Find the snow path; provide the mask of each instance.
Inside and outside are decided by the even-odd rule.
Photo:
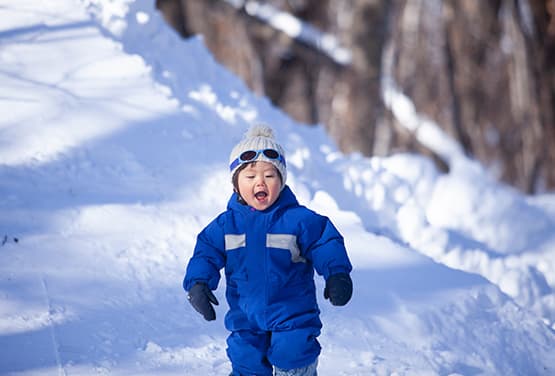
[[[5,114],[0,120],[0,236],[5,239],[0,249],[0,373],[10,375],[228,375],[230,368],[225,352],[226,331],[222,319],[226,310],[223,284],[218,290],[217,322],[206,323],[188,304],[180,284],[198,232],[225,207],[231,189],[225,164],[229,152],[253,120],[273,124],[288,153],[289,184],[302,203],[330,217],[344,235],[354,268],[355,293],[349,305],[338,309],[322,299],[323,280],[316,279],[324,324],[319,371],[320,375],[440,375],[458,374],[549,375],[555,368],[555,333],[541,321],[555,312],[553,301],[553,206],[549,197],[525,199],[480,176],[441,176],[425,158],[402,155],[384,159],[341,155],[320,127],[312,128],[296,124],[263,98],[256,97],[235,77],[215,62],[198,37],[183,42],[166,27],[148,0],[60,0],[41,3],[25,0],[0,4],[0,111]],[[494,280],[512,267],[505,284],[529,299],[532,311],[479,275],[449,268],[420,253],[449,264],[455,249],[461,258],[451,266],[463,270],[470,250],[478,249],[490,266],[499,255],[508,255],[505,264],[493,267],[487,279]],[[460,192],[475,205],[480,194],[503,197],[505,204],[498,212],[490,202],[474,217],[448,192]],[[529,228],[512,219],[516,212],[534,220]],[[439,215],[446,204],[457,216],[450,219]],[[503,249],[519,238],[519,253]],[[531,244],[516,235],[533,234]],[[496,223],[507,229],[496,237]],[[529,252],[532,243],[541,249]]]
[[[52,340],[52,345],[54,352],[59,375],[66,375],[64,368],[63,368],[59,352],[59,342],[57,338],[56,331],[51,315],[54,311],[52,306],[48,289],[44,278],[41,278],[41,281],[43,289],[44,296],[48,310],[48,317],[47,324],[49,328],[51,340]]]

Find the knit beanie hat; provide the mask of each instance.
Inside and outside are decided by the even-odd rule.
[[[285,185],[287,176],[284,149],[275,141],[273,130],[269,126],[262,124],[252,125],[243,138],[232,150],[229,157],[229,166],[232,179],[239,167],[245,163],[257,161],[263,161],[268,162],[274,165],[281,175],[282,183],[282,189]]]

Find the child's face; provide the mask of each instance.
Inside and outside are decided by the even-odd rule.
[[[239,193],[248,205],[258,210],[263,210],[269,207],[276,201],[279,196],[281,188],[281,180],[278,172],[274,165],[268,162],[258,161],[253,163],[249,163],[244,169],[239,172],[237,182]]]

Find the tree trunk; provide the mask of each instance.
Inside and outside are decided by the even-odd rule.
[[[545,79],[553,75],[552,60],[546,59],[545,50],[538,42],[546,29],[535,21],[544,14],[538,1],[535,8],[530,8],[528,1],[501,0],[497,1],[416,1],[406,0],[403,5],[396,29],[399,33],[396,37],[397,54],[396,78],[405,93],[411,97],[419,110],[440,124],[476,158],[484,163],[500,178],[527,192],[555,187],[553,179],[555,163],[552,150],[555,146],[553,135],[553,83]]]
[[[526,192],[538,192],[555,188],[555,0],[395,0],[269,0],[264,2],[289,13],[335,36],[353,54],[349,66],[340,66],[319,51],[295,40],[219,0],[156,0],[168,21],[183,35],[202,34],[206,44],[218,60],[243,79],[253,91],[267,96],[296,120],[308,124],[322,123],[343,152],[360,152],[366,155],[383,155],[400,151],[415,151],[438,157],[418,142],[412,133],[398,124],[385,108],[380,94],[385,45],[391,45],[393,50],[393,75],[399,88],[414,102],[417,112],[431,119],[462,145],[468,154],[479,160],[501,179]]]

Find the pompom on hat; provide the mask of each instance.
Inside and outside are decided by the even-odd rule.
[[[287,176],[284,149],[275,139],[273,130],[269,126],[262,124],[253,125],[246,133],[244,137],[232,150],[229,157],[229,166],[232,179],[240,166],[246,163],[258,161],[262,161],[270,163],[274,165],[281,175],[282,185],[282,189],[285,185]],[[264,152],[267,150],[272,150],[278,153],[276,158],[272,153]],[[255,152],[249,154],[248,151]],[[255,156],[250,158],[250,154]],[[249,157],[245,159],[245,156]]]

